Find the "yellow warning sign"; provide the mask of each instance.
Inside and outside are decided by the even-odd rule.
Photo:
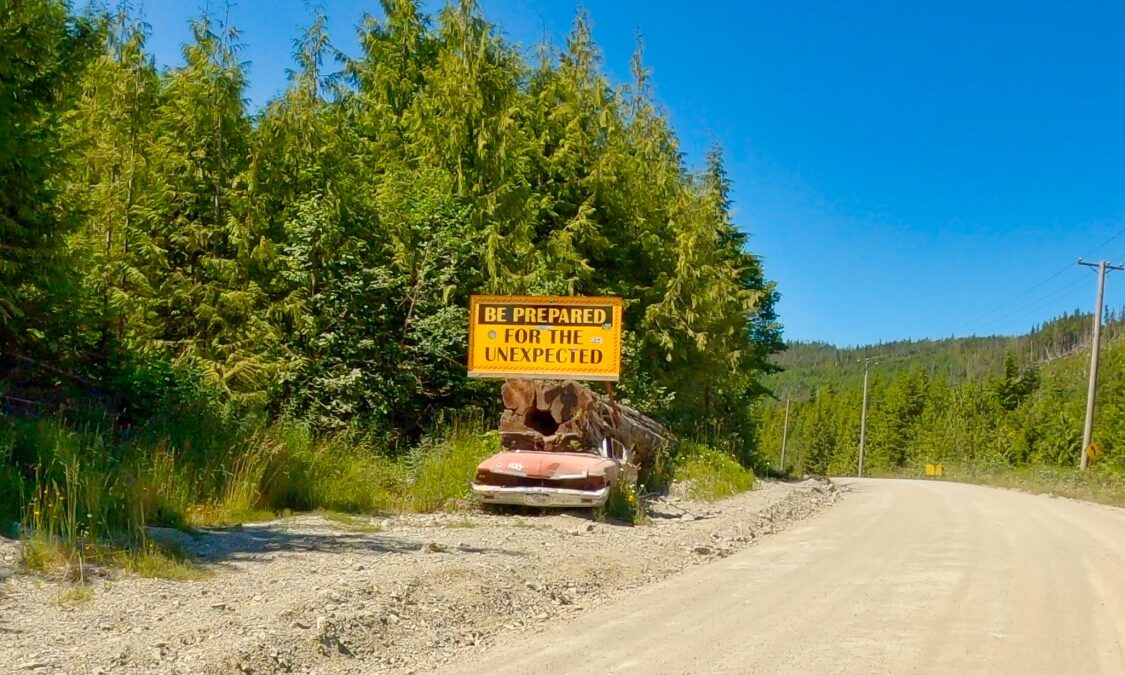
[[[926,477],[942,477],[944,472],[944,468],[942,464],[938,463],[931,463],[926,465],[925,470]]]
[[[1085,449],[1085,452],[1088,458],[1091,460],[1097,459],[1101,454],[1102,450],[1100,446],[1096,441],[1092,441]]]
[[[617,381],[620,376],[622,322],[623,303],[619,297],[531,296],[472,296],[470,302],[470,318],[468,374],[473,377],[525,377]]]

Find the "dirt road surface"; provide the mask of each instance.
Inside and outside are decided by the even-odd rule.
[[[1125,509],[956,483],[886,480],[842,480],[852,491],[842,503],[728,558],[648,586],[614,604],[594,609],[541,635],[499,646],[464,662],[447,673],[995,673],[1125,673]]]

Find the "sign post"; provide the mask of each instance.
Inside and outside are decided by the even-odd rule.
[[[470,302],[470,320],[468,376],[485,378],[519,378],[574,379],[614,382],[620,379],[623,304],[620,298],[608,297],[529,296],[472,296]]]

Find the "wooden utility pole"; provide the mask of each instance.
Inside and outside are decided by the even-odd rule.
[[[790,409],[790,397],[787,395],[786,402],[786,409],[783,430],[783,435],[780,460],[780,468],[783,473],[785,472],[785,458],[787,442],[787,434]]]
[[[1095,309],[1093,317],[1093,329],[1087,403],[1082,446],[1080,453],[1080,466],[1082,470],[1087,469],[1089,459],[1087,455],[1087,450],[1092,442],[1099,354],[1105,279],[1107,271],[1111,270],[1124,271],[1125,267],[1111,264],[1104,260],[1097,263],[1087,262],[1079,259],[1077,264],[1098,269],[1098,283]]]
[[[862,477],[864,464],[865,450],[866,424],[866,418],[868,399],[869,366],[872,359],[871,357],[864,359],[864,372],[863,399],[861,415],[861,429],[859,455],[858,470],[858,477]]]

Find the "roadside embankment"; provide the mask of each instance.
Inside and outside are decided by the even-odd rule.
[[[675,495],[649,502],[647,524],[630,526],[592,520],[588,514],[507,515],[476,512],[365,517],[311,514],[189,535],[168,529],[154,535],[174,539],[212,573],[205,579],[181,582],[143,578],[116,570],[103,570],[88,587],[15,572],[18,543],[0,538],[0,658],[21,672],[128,673],[422,672],[455,658],[465,658],[506,637],[545,626],[585,609],[613,601],[631,589],[738,550],[837,501],[841,493],[832,483],[816,481],[786,483],[762,481],[759,488],[718,502],[702,502]]]

